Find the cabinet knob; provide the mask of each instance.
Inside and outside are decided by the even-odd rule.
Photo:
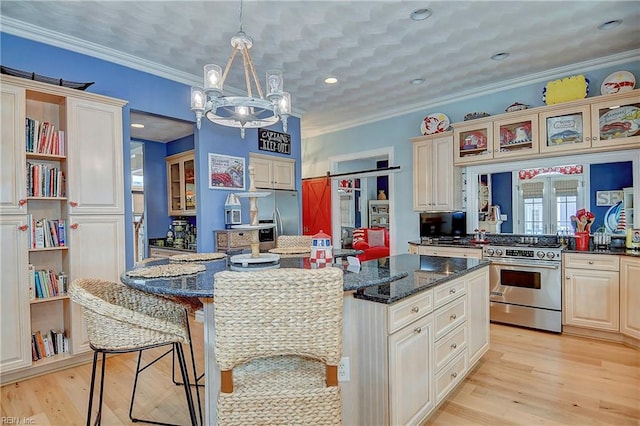
[[[420,307],[416,306],[412,308],[412,312],[414,313],[418,313],[419,312],[419,308]]]
[[[455,288],[451,288],[449,292],[450,294],[454,294],[456,293],[456,289]]]
[[[457,377],[457,373],[455,372],[454,371],[451,375],[451,378],[455,379]]]
[[[572,278],[570,276],[566,276],[565,278],[566,280],[570,280]]]
[[[593,263],[593,261],[588,261],[588,264],[592,265]]]
[[[70,225],[70,228],[75,230],[76,229],[78,228],[78,224],[76,223],[74,223]]]
[[[414,330],[415,333],[417,334],[421,333],[422,330],[421,327],[416,327]]]
[[[595,141],[599,139],[598,136],[593,136],[592,139],[592,141]]]
[[[26,204],[27,202],[27,200],[25,199],[20,199],[18,202],[19,205],[22,206]]]
[[[74,201],[70,201],[69,204],[72,207],[77,207],[78,205],[78,203]]]
[[[455,313],[451,315],[450,318],[451,320],[455,320],[457,317],[457,316]]]
[[[451,344],[451,349],[453,350],[457,348],[457,344],[456,343],[452,343],[454,344]]]
[[[28,228],[28,226],[26,225],[21,225],[20,227],[19,225],[19,230],[22,231],[26,231]]]

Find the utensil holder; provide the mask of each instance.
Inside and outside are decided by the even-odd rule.
[[[587,232],[576,232],[575,235],[575,244],[576,250],[581,251],[588,251],[589,249],[589,233]]]

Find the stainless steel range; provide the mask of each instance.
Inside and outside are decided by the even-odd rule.
[[[490,272],[490,309],[491,321],[556,332],[562,332],[562,303],[561,258],[562,247],[558,244],[549,244],[535,243],[531,244],[489,245],[483,248],[483,257],[491,261]]]

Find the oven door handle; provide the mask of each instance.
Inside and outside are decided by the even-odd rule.
[[[531,267],[549,269],[558,269],[560,266],[560,262],[550,261],[539,261],[541,262],[534,261],[530,261],[518,259],[519,260],[501,259],[491,259],[491,264],[499,266],[501,265],[508,266],[516,266]]]

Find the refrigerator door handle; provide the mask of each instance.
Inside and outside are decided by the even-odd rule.
[[[274,213],[275,219],[274,221],[276,225],[276,239],[278,235],[282,235],[283,231],[283,224],[282,217],[278,208],[276,206]]]

